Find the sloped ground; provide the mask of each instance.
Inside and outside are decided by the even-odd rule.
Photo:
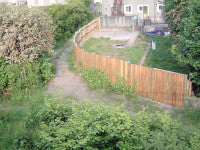
[[[89,100],[102,102],[108,105],[119,105],[123,104],[126,107],[127,111],[135,111],[137,109],[141,109],[145,107],[147,107],[152,108],[156,110],[158,109],[160,110],[172,112],[174,108],[165,104],[158,103],[148,99],[147,98],[139,97],[140,100],[141,98],[141,102],[136,104],[136,106],[134,101],[127,101],[125,97],[120,95],[117,95],[113,93],[105,94],[104,90],[94,91],[90,91],[86,83],[82,81],[81,75],[77,74],[74,73],[68,70],[67,57],[68,53],[73,49],[73,45],[71,40],[67,44],[71,45],[67,48],[64,48],[57,51],[57,55],[61,54],[60,55],[59,58],[55,60],[56,66],[56,74],[54,78],[52,78],[48,85],[47,93],[51,95],[61,97],[61,98],[70,97],[78,101],[84,101],[89,99]]]
[[[72,41],[69,41],[69,47],[63,50],[64,49],[57,50],[61,53],[60,57],[56,60],[56,76],[49,82],[48,87],[48,93],[51,94],[56,95],[60,97],[65,97],[69,96],[79,100],[82,100],[87,99],[92,97],[92,94],[90,93],[88,88],[85,83],[83,83],[80,76],[68,70],[67,57],[68,53],[73,49]]]

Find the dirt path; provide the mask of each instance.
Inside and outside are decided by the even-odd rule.
[[[86,84],[82,82],[80,75],[75,74],[72,72],[68,70],[67,57],[68,53],[73,49],[73,46],[72,41],[69,41],[69,47],[63,50],[64,49],[57,50],[59,51],[56,53],[61,53],[60,57],[56,60],[56,76],[52,79],[51,80],[48,85],[48,93],[51,94],[62,97],[72,97],[78,100],[82,100],[92,98],[93,96],[90,92]]]
[[[148,54],[149,50],[151,47],[151,46],[152,45],[148,44],[145,52],[141,60],[140,61],[140,65],[143,65],[145,61]]]

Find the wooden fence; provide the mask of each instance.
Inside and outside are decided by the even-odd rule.
[[[74,57],[75,63],[81,62],[84,67],[96,67],[102,70],[106,69],[105,70],[109,75],[112,82],[116,74],[123,76],[129,83],[133,83],[135,81],[134,85],[136,93],[140,95],[154,100],[159,102],[164,103],[169,105],[183,107],[185,98],[191,95],[191,82],[187,79],[187,75],[172,72],[159,69],[145,67],[139,65],[131,64],[126,61],[119,60],[109,57],[103,56],[85,51],[79,47],[81,45],[97,31],[100,29],[100,18],[97,18],[89,24],[80,29],[75,35],[74,42]]]

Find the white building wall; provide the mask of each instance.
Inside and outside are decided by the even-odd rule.
[[[67,2],[64,0],[27,0],[28,7],[37,6],[48,6],[54,4],[63,4]]]
[[[124,7],[124,11],[126,16],[138,16],[138,19],[144,19],[143,12],[144,11],[140,11],[139,7],[147,6],[148,8],[147,12],[148,12],[147,16],[153,21],[158,22],[163,22],[164,20],[162,15],[162,11],[158,11],[160,10],[158,9],[160,4],[158,3],[162,3],[163,0],[122,0]],[[102,3],[102,14],[104,15],[111,16],[111,7],[113,6],[114,2],[114,0],[103,0]],[[130,13],[126,13],[126,6],[131,6],[131,11]]]
[[[0,0],[0,2],[5,2],[17,4],[17,0]]]
[[[98,3],[102,4],[102,0],[94,0],[94,3]]]

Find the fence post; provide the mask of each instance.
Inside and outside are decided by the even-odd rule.
[[[184,102],[184,106],[185,108],[186,101],[187,89],[188,76],[187,74],[186,76],[186,80],[185,87],[185,91]]]
[[[79,47],[82,43],[82,33],[81,35],[82,30],[80,30],[79,34],[80,32],[79,36],[80,34],[80,44]]]
[[[89,24],[90,30],[90,38],[91,36],[91,23]]]

